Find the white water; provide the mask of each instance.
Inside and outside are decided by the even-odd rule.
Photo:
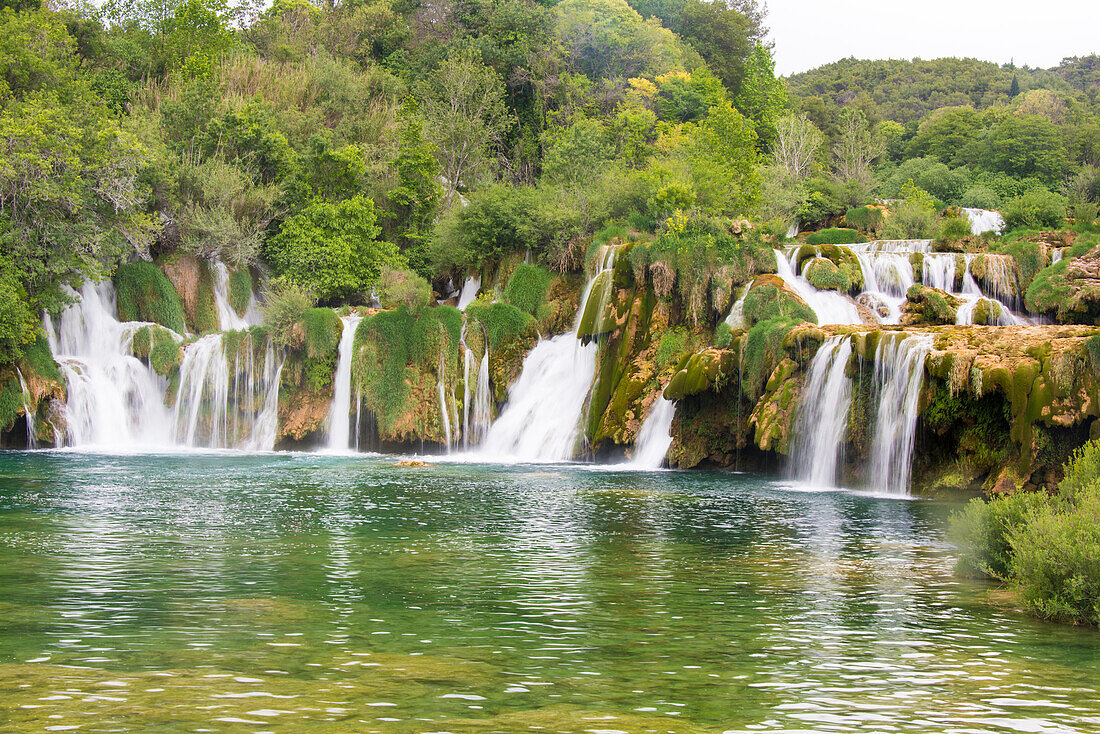
[[[461,290],[457,307],[462,312],[476,299],[481,287],[481,276],[480,275],[468,277],[464,283]]]
[[[262,323],[262,317],[254,293],[250,294],[249,304],[245,314],[241,316],[231,304],[228,293],[229,281],[229,272],[227,266],[220,261],[213,261],[212,266],[215,304],[219,318],[220,327],[221,331],[236,330],[242,330]]]
[[[925,359],[932,347],[932,336],[923,334],[911,335],[900,334],[884,335],[875,357],[874,386],[879,397],[871,454],[869,482],[871,487],[892,494],[904,494],[908,492],[920,394],[923,383]]]
[[[663,395],[658,395],[638,433],[631,463],[633,467],[641,469],[658,469],[662,466],[672,442],[671,427],[675,414],[675,402],[667,400]]]
[[[751,289],[752,283],[751,280],[743,289],[738,299],[733,304],[729,314],[724,321],[732,330],[744,329],[746,325],[744,317],[744,307],[745,301]]]
[[[447,453],[450,453],[452,444],[452,430],[447,400],[445,381],[445,365],[443,352],[441,351],[438,369],[438,374],[437,389],[443,427],[444,431],[445,447]]]
[[[489,377],[489,349],[487,343],[476,373],[473,390],[471,390],[471,374],[476,358],[473,352],[467,347],[464,352],[464,377],[463,442],[465,449],[477,445],[483,440],[492,422],[492,402]]]
[[[356,330],[362,318],[356,313],[341,318],[342,328],[338,351],[337,368],[333,378],[334,386],[334,395],[326,423],[327,449],[336,452],[347,451],[351,446],[350,426],[352,369],[354,340]]]
[[[36,411],[29,388],[20,370],[16,367],[16,374],[19,382],[22,395],[24,412],[25,423],[27,432],[27,449],[37,449],[36,421]]]
[[[852,382],[845,372],[852,353],[851,341],[848,336],[830,336],[821,346],[811,361],[801,399],[794,433],[795,439],[790,472],[796,479],[816,487],[836,487],[852,399]]]
[[[490,426],[479,453],[487,458],[537,462],[572,460],[576,450],[586,403],[594,380],[598,347],[595,341],[585,343],[577,336],[580,323],[587,309],[594,308],[601,314],[610,294],[610,279],[618,251],[617,247],[605,246],[599,260],[600,268],[587,284],[576,315],[572,332],[540,341],[525,359],[520,376],[510,389],[508,402],[495,422]],[[594,287],[599,282],[607,287]]]
[[[988,231],[992,231],[998,234],[1002,233],[1005,226],[1005,222],[1001,214],[997,211],[974,208],[963,208],[962,210],[966,215],[970,223],[972,234],[976,236]]]
[[[171,444],[172,430],[171,415],[163,400],[167,382],[130,352],[134,331],[148,324],[138,322],[120,323],[115,316],[117,312],[113,285],[109,281],[96,285],[87,282],[80,292],[78,301],[63,311],[57,329],[48,315],[43,319],[52,352],[66,381],[67,399],[63,412],[66,444],[82,447],[96,446],[112,450],[131,450],[141,447],[163,447]]]
[[[821,291],[813,287],[803,276],[796,274],[794,262],[797,257],[797,248],[792,248],[789,256],[779,250],[775,250],[777,265],[777,275],[793,290],[798,294],[815,313],[819,324],[858,324],[862,323],[858,308],[853,301],[846,296],[833,291]]]

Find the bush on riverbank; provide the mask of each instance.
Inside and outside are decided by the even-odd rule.
[[[1080,448],[1067,464],[1064,477],[1056,494],[1018,493],[989,500],[975,499],[952,518],[950,537],[960,551],[957,569],[962,574],[1003,580],[1018,591],[1026,609],[1038,617],[1070,623],[1100,625],[1100,443],[1093,441]]]

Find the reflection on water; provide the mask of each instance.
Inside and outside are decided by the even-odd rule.
[[[292,455],[110,456],[8,453],[0,455],[0,723],[2,731],[607,732],[833,731],[1100,732],[1100,634],[1041,624],[987,602],[986,589],[954,580],[942,534],[950,504],[797,491],[749,475],[588,471],[571,467],[395,466],[393,460]]]

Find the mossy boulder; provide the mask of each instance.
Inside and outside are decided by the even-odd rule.
[[[803,269],[803,275],[817,290],[833,290],[845,293],[851,289],[852,285],[850,279],[830,260],[823,257],[816,257],[808,261]]]
[[[901,324],[906,325],[952,325],[956,323],[958,307],[962,304],[961,300],[941,290],[918,284],[913,284],[906,293],[907,299],[902,308],[902,315]]]
[[[755,429],[754,442],[760,449],[785,455],[789,453],[791,431],[801,392],[802,374],[798,364],[789,358],[785,358],[776,367],[767,381],[764,392],[750,416],[750,424]]]
[[[1002,318],[1004,309],[1000,302],[982,298],[978,300],[974,307],[972,314],[972,323],[982,325],[998,325]]]

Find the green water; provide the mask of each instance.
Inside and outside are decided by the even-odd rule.
[[[105,456],[59,453],[0,453],[0,732],[678,732],[783,731],[1100,732],[1100,633],[1037,623],[992,600],[987,588],[954,580],[943,531],[952,504],[794,491],[756,476],[694,473],[637,474],[566,467],[396,466],[394,460],[285,455]]]

